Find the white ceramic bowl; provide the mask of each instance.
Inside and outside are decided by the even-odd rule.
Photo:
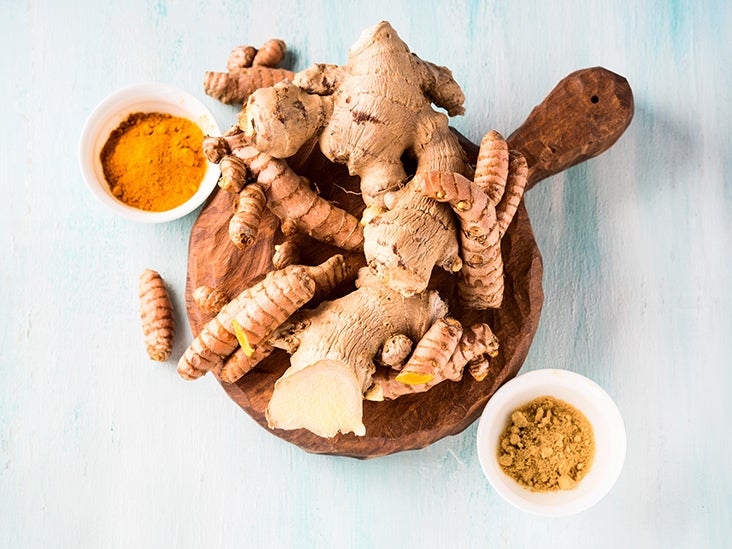
[[[610,490],[618,478],[623,466],[626,450],[626,435],[623,420],[617,407],[608,394],[598,384],[583,376],[569,371],[553,369],[542,369],[520,375],[504,385],[491,397],[480,418],[477,436],[477,448],[481,466],[492,487],[507,501],[519,509],[536,515],[549,516],[565,516],[581,512],[600,501]],[[497,451],[500,437],[509,422],[512,412],[536,398],[547,395],[566,402],[582,412],[593,427],[596,450],[591,468],[574,489],[549,492],[533,492],[523,487],[503,472],[498,462]]]
[[[220,130],[213,116],[205,106],[189,93],[169,85],[158,83],[142,83],[121,89],[104,99],[88,117],[82,131],[79,147],[79,159],[81,172],[90,190],[101,203],[115,213],[133,221],[153,223],[165,222],[177,219],[191,212],[205,201],[216,186],[219,174],[218,170],[209,165],[197,192],[186,202],[171,210],[160,212],[151,212],[129,206],[114,197],[105,179],[100,158],[100,153],[110,134],[116,128],[131,114],[137,112],[159,112],[187,118],[197,124],[205,135],[220,135]]]

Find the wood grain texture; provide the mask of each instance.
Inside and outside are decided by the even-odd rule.
[[[0,547],[17,548],[215,548],[531,547],[554,548],[726,548],[731,538],[732,435],[724,426],[732,378],[728,343],[732,329],[732,138],[732,79],[727,52],[732,51],[732,3],[722,0],[421,1],[374,0],[370,2],[143,0],[116,2],[3,1],[0,20],[0,167]],[[189,342],[184,294],[189,236],[197,213],[164,225],[139,225],[113,217],[95,202],[78,172],[77,143],[85,117],[110,92],[139,81],[158,81],[183,87],[210,107],[222,129],[235,121],[237,111],[204,95],[200,83],[205,70],[223,70],[232,46],[280,37],[288,41],[287,67],[298,71],[315,62],[342,63],[362,28],[386,18],[419,56],[450,68],[466,94],[466,114],[450,123],[473,143],[491,128],[508,135],[560,79],[581,67],[603,66],[626,77],[633,87],[636,116],[613,148],[534,187],[524,200],[542,257],[544,302],[538,328],[522,371],[545,367],[565,368],[592,377],[615,398],[626,422],[628,455],[618,483],[601,503],[576,517],[549,519],[522,514],[504,502],[483,477],[476,455],[476,425],[421,449],[364,461],[310,453],[269,434],[227,397],[213,377],[192,384],[179,379],[173,363],[154,365],[146,358],[138,316],[136,279],[146,267],[157,269],[169,284],[179,327],[173,353],[178,358]],[[419,526],[402,518],[429,517]]]
[[[495,391],[519,372],[537,328],[543,300],[541,259],[525,209],[521,206],[502,241],[501,249],[504,260],[505,287],[503,304],[499,310],[478,311],[452,306],[451,315],[466,326],[484,322],[489,324],[500,341],[499,355],[492,363],[487,378],[478,383],[466,374],[460,382],[444,382],[425,393],[409,395],[385,402],[364,402],[363,413],[366,435],[341,434],[327,439],[303,430],[270,430],[273,434],[311,452],[367,458],[422,448],[447,436],[457,434],[473,423]],[[508,139],[509,147],[525,154],[529,163],[529,188],[541,180],[607,150],[629,125],[633,115],[632,92],[625,79],[603,68],[578,70],[562,80]],[[243,251],[233,245],[227,232],[235,194],[218,191],[206,206],[192,228],[190,243],[186,303],[193,334],[197,335],[211,317],[195,306],[192,293],[199,286],[214,286],[234,296],[253,285],[272,269],[271,259],[275,244],[282,240],[276,219],[270,213],[253,245]],[[349,176],[344,166],[332,164],[311,146],[291,162],[293,169],[315,182],[322,196],[339,204],[359,218],[364,206],[358,198],[360,180]],[[229,396],[264,428],[268,428],[265,413],[277,381],[289,366],[289,355],[277,351],[234,384],[221,382]],[[315,265],[339,251],[309,238],[302,246],[301,256],[304,264]],[[458,303],[455,279],[436,268],[430,284],[448,303]],[[460,136],[470,162],[475,165],[479,147]]]

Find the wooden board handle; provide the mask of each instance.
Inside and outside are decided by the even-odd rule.
[[[561,80],[543,101],[533,109],[524,123],[508,137],[509,147],[523,153],[529,165],[527,189],[544,179],[600,154],[614,144],[631,122],[634,111],[633,93],[625,78],[601,67],[577,70]]]

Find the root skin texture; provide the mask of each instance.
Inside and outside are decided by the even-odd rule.
[[[489,358],[497,355],[498,341],[488,325],[483,323],[474,325],[463,331],[455,319],[443,319],[438,320],[416,347],[410,362],[414,359],[419,366],[419,374],[429,370],[431,378],[407,378],[407,381],[422,381],[422,383],[406,383],[402,381],[404,372],[409,366],[409,361],[399,373],[380,368],[373,376],[373,384],[364,395],[367,400],[379,401],[397,398],[404,395],[423,392],[446,380],[461,381],[466,365],[476,381],[481,381],[487,376],[490,366]],[[432,348],[432,353],[427,352],[427,360],[414,356]],[[446,361],[448,350],[452,349],[451,355]]]
[[[444,318],[438,320],[425,334],[419,342],[411,356],[401,371],[395,378],[398,382],[410,385],[428,383],[434,380],[443,370],[449,361],[460,340],[463,330],[460,322],[452,318]],[[446,374],[445,378],[449,379],[451,374]],[[457,376],[461,376],[461,372],[457,372]]]
[[[295,77],[293,72],[275,67],[284,57],[286,50],[286,44],[282,40],[273,39],[264,43],[258,50],[252,46],[240,46],[233,49],[226,63],[227,72],[205,72],[203,86],[206,94],[226,104],[236,104],[243,105],[254,91],[260,88],[271,86],[285,79],[291,80]]]
[[[417,161],[417,171],[446,171],[462,173],[467,171],[466,157],[455,135],[448,128],[448,117],[432,108],[432,103],[447,110],[451,116],[463,113],[464,96],[449,69],[424,61],[411,52],[388,22],[382,22],[365,31],[350,49],[347,64],[343,66],[319,64],[297,73],[292,80],[294,89],[280,96],[270,88],[253,92],[240,124],[245,131],[252,132],[256,146],[276,157],[281,157],[314,135],[319,135],[320,150],[332,161],[346,164],[351,174],[360,176],[363,199],[367,206],[384,206],[384,194],[398,189],[408,178],[401,161],[405,152]],[[294,141],[290,147],[277,142],[283,128],[290,124],[285,113],[297,113],[292,121],[309,124],[283,139]],[[298,90],[316,99],[308,101]]]
[[[256,54],[253,58],[252,65],[257,66],[274,67],[281,62],[285,55],[286,50],[286,46],[285,42],[279,39],[270,39],[261,46],[256,52]]]
[[[259,228],[264,210],[266,206],[266,198],[264,190],[261,185],[254,183],[243,188],[239,193],[237,198],[234,203],[234,214],[231,219],[229,225],[229,233],[231,241],[240,249],[245,249],[255,241]]]
[[[285,69],[257,66],[253,66],[230,72],[206,72],[204,76],[204,90],[206,94],[226,104],[244,104],[252,93],[258,89],[271,86],[281,81],[294,78],[294,72]]]
[[[155,270],[147,269],[139,276],[139,287],[140,315],[147,355],[153,360],[162,362],[167,361],[171,354],[174,335],[174,319],[172,305],[162,277]]]
[[[426,198],[408,186],[391,197],[391,209],[373,217],[364,228],[364,251],[369,268],[382,282],[406,296],[417,294],[426,289],[434,266],[438,265],[449,271],[459,270],[461,266],[457,236],[457,226],[448,206]]]
[[[396,334],[386,340],[382,348],[380,362],[384,365],[396,370],[401,370],[404,364],[411,353],[413,346],[412,340],[404,334]]]
[[[375,370],[374,358],[387,339],[398,333],[418,341],[432,324],[447,313],[447,307],[435,292],[427,292],[408,298],[367,277],[369,283],[342,298],[324,303],[314,310],[299,316],[291,325],[287,341],[273,341],[274,346],[281,346],[292,353],[290,367],[276,384],[267,414],[270,427],[287,429],[306,428],[322,436],[333,436],[338,432],[364,434],[362,419],[362,395],[372,384],[372,376]],[[339,419],[334,424],[332,415]]]
[[[458,217],[460,224],[462,268],[458,285],[462,301],[467,307],[475,309],[497,308],[501,306],[504,291],[503,260],[501,254],[500,240],[514,216],[522,197],[528,173],[527,163],[521,154],[515,151],[508,151],[505,141],[498,132],[491,131],[482,139],[474,181],[456,173],[428,172],[417,174],[410,184],[419,192],[435,200],[448,203]]]
[[[361,250],[363,245],[363,228],[355,217],[321,197],[313,190],[310,181],[296,174],[284,160],[273,158],[255,148],[243,134],[239,133],[230,136],[205,138],[204,150],[209,158],[218,158],[222,168],[222,179],[227,182],[227,189],[236,192],[253,182],[258,183],[264,193],[268,208],[280,219],[282,223],[323,242],[330,243],[345,250]],[[236,169],[228,170],[227,159]]]
[[[295,232],[294,234],[288,235],[282,243],[278,245],[275,245],[275,250],[272,258],[272,262],[275,269],[281,269],[289,265],[299,263],[300,259],[300,246],[302,245],[303,235],[300,233]]]
[[[230,302],[230,297],[224,292],[218,289],[203,285],[195,289],[193,293],[193,299],[199,309],[210,314],[217,314],[223,306]]]
[[[315,290],[315,283],[302,266],[292,266],[285,269],[269,273],[263,281],[246,290],[221,309],[217,316],[206,324],[199,335],[189,347],[179,361],[178,370],[182,377],[191,379],[202,376],[209,370],[221,367],[225,358],[235,351],[239,344],[236,335],[235,322],[246,336],[249,345],[255,352],[260,343],[265,342],[269,335],[303,305],[313,297]]]

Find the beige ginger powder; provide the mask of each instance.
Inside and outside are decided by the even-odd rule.
[[[592,426],[582,413],[567,403],[549,396],[541,396],[512,412],[509,424],[499,439],[498,460],[501,467],[506,474],[531,491],[541,492],[573,489],[590,469],[595,453],[595,446]]]

